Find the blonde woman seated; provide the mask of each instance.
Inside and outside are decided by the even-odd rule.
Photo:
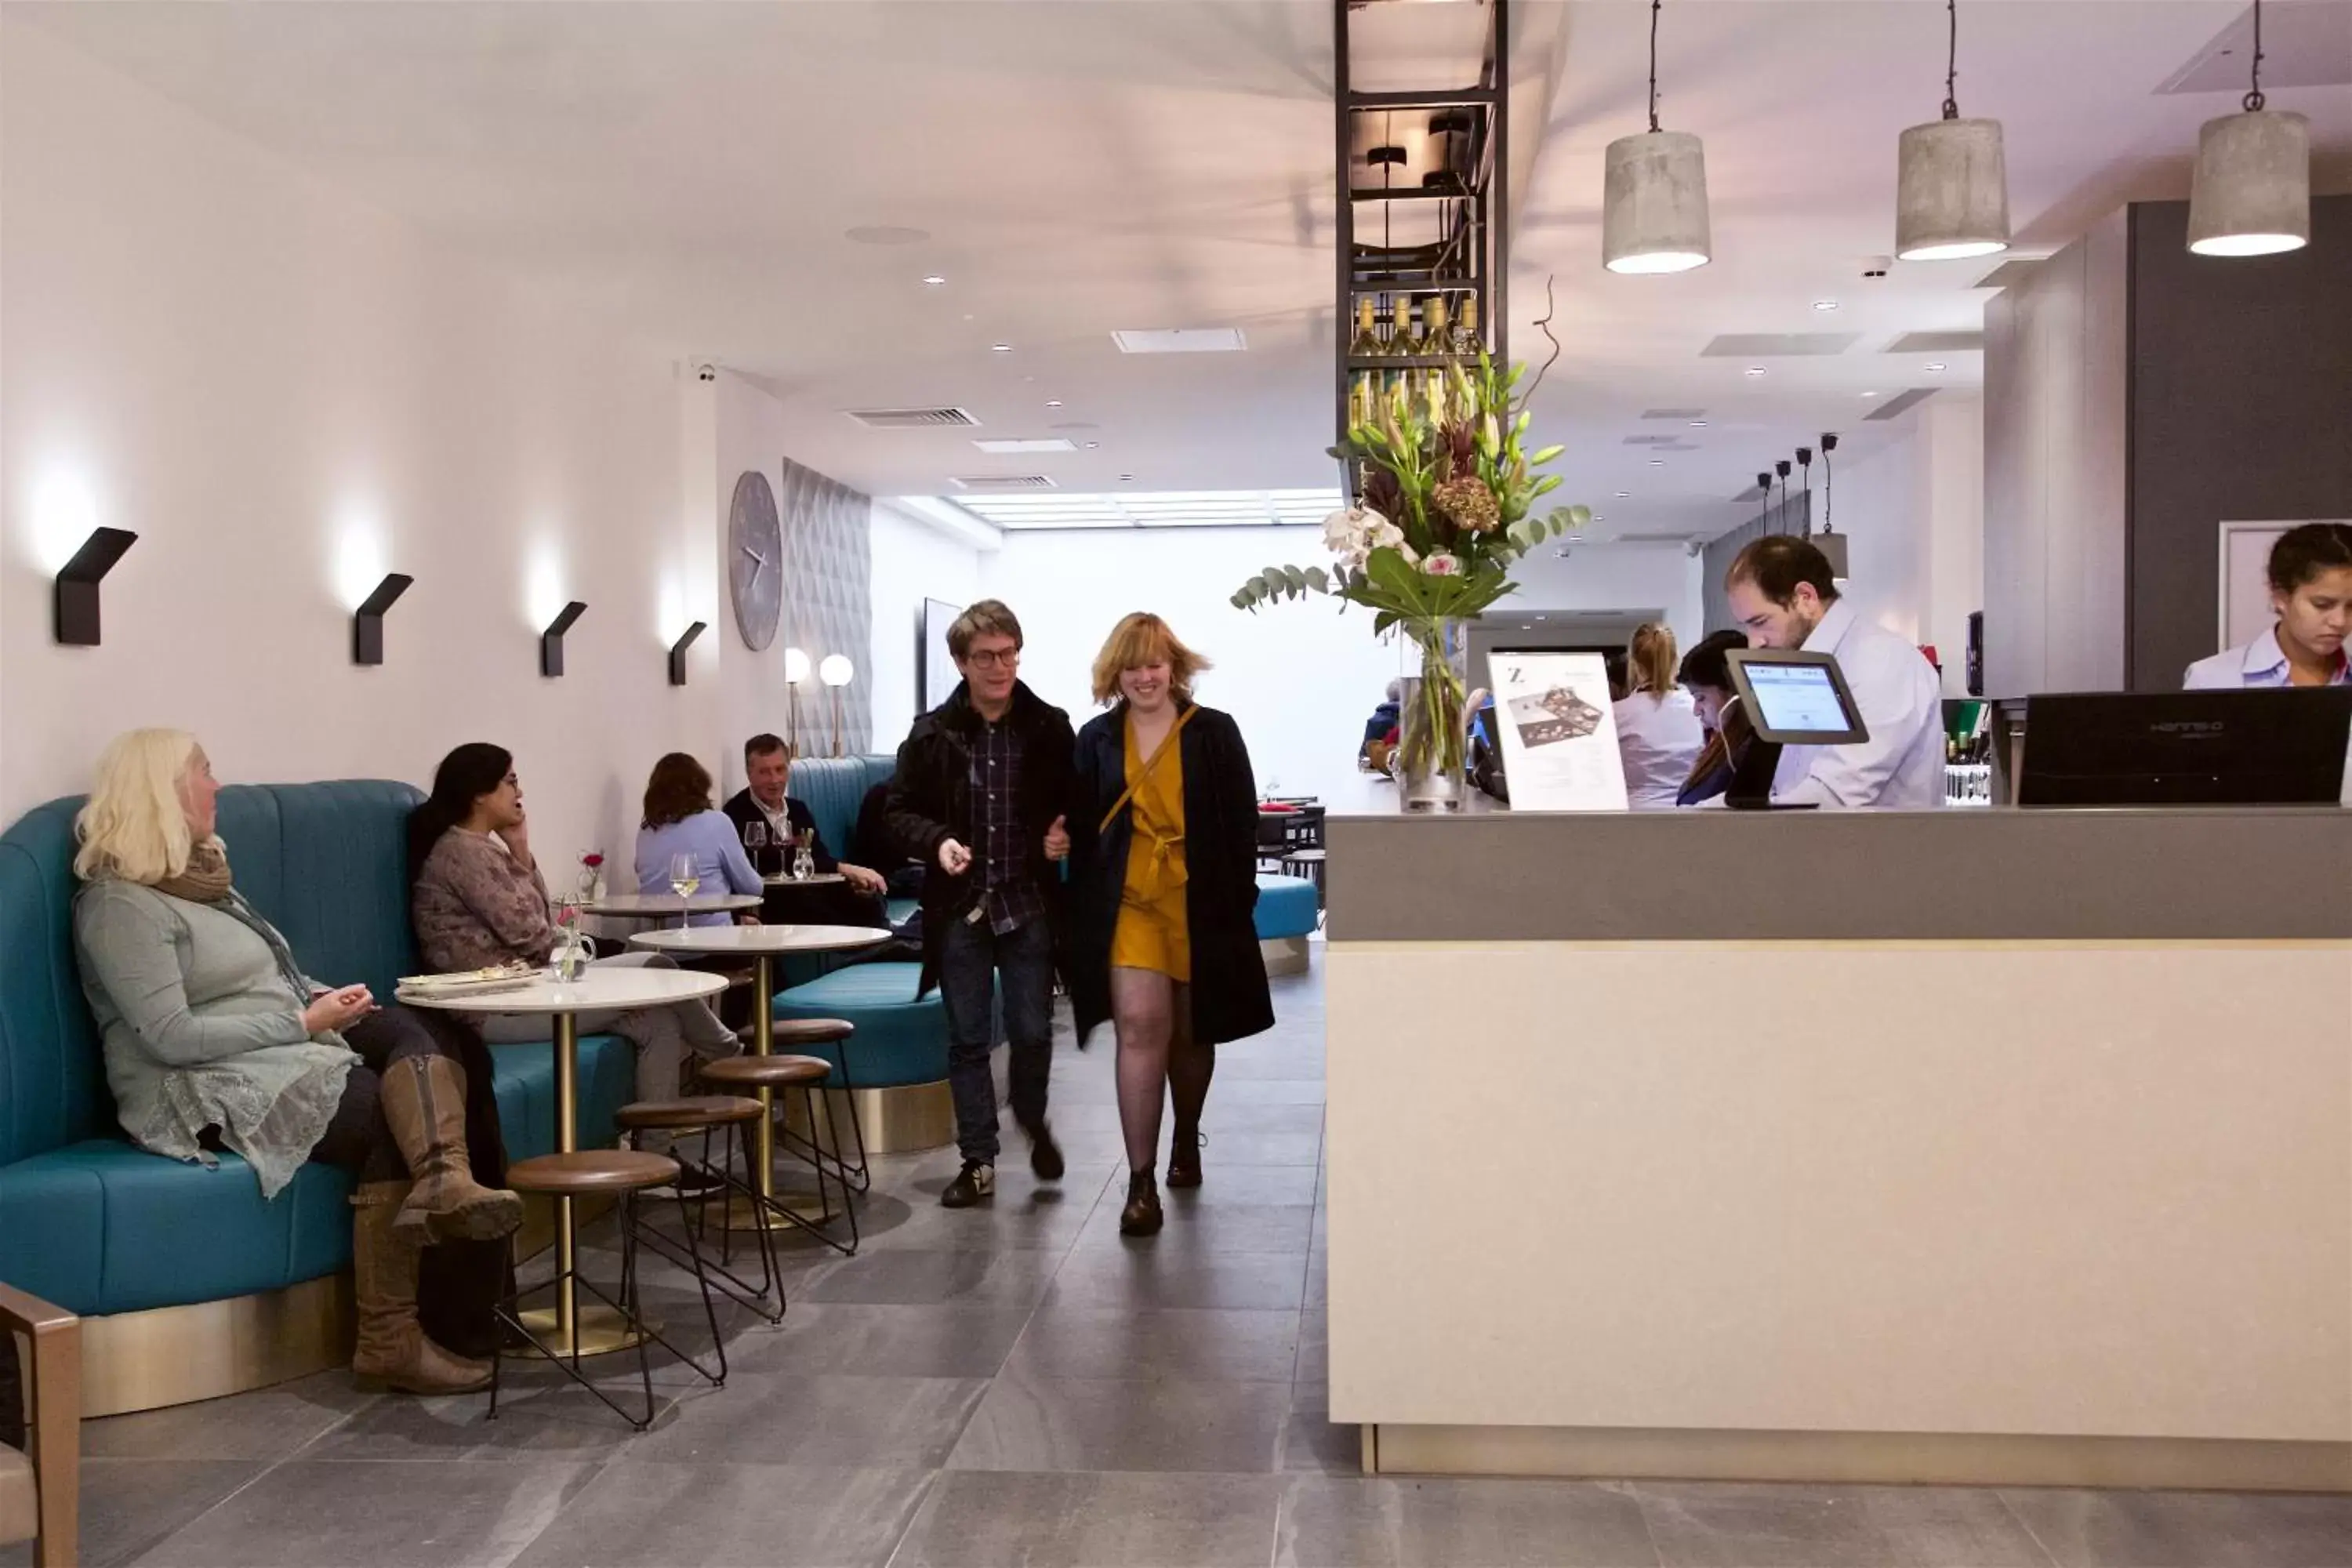
[[[431,795],[409,819],[409,858],[413,921],[425,962],[437,971],[462,971],[514,962],[541,966],[549,962],[557,938],[546,885],[532,854],[520,788],[508,751],[488,743],[470,743],[453,750],[436,770]],[[636,1098],[669,1100],[679,1094],[681,1065],[688,1051],[705,1060],[738,1052],[739,1038],[699,999],[621,1013],[583,1014],[578,1022],[583,1034],[609,1031],[626,1037],[636,1047]],[[481,1020],[485,1037],[491,1041],[542,1040],[549,1035],[543,1016],[500,1015]],[[658,953],[633,952],[596,961],[599,966],[670,966]]]
[[[1706,739],[1692,700],[1676,687],[1677,651],[1673,631],[1659,622],[1640,625],[1630,639],[1627,653],[1627,694],[1616,704],[1616,726],[1629,806],[1635,810],[1672,808]]]
[[[100,756],[95,789],[79,817],[74,932],[86,995],[100,1031],[108,1076],[123,1130],[144,1149],[179,1160],[213,1163],[212,1152],[226,1147],[252,1167],[265,1198],[274,1197],[309,1160],[355,1173],[353,1244],[359,1328],[353,1367],[362,1378],[416,1394],[457,1393],[485,1385],[490,1364],[454,1355],[424,1334],[415,1312],[420,1247],[433,1242],[504,1237],[520,1222],[520,1199],[488,1184],[504,1179],[487,1063],[472,1037],[430,1015],[379,1005],[364,984],[323,985],[302,973],[284,937],[235,889],[225,847],[215,833],[216,780],[194,736],[164,729],[122,734]],[[478,1135],[468,1138],[469,1094]]]

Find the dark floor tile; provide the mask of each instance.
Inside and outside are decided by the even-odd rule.
[[[1771,1568],[1782,1564],[1816,1568],[2044,1568],[2049,1560],[1993,1490],[1934,1488],[1784,1486],[1642,1482],[1634,1489],[1662,1559],[1671,1568]]]
[[[1316,1201],[1317,1173],[1314,1164],[1248,1165],[1223,1161],[1209,1161],[1204,1151],[1204,1180],[1199,1188],[1163,1192],[1163,1201],[1172,1209],[1191,1210],[1239,1205],[1248,1206],[1293,1206],[1310,1209]]]
[[[679,1401],[673,1415],[629,1447],[629,1459],[650,1463],[719,1463],[820,1466],[856,1468],[937,1468],[954,1447],[989,1384],[977,1379],[825,1375],[807,1376],[746,1373]]]
[[[1338,1479],[1301,1477],[1294,1480],[1285,1499],[1275,1562],[1281,1568],[1646,1568],[1658,1563],[1636,1500],[1621,1487],[1586,1482],[1461,1479]]]
[[[1325,1109],[1321,1103],[1272,1103],[1262,1098],[1225,1097],[1214,1088],[1203,1112],[1202,1122],[1213,1140],[1229,1131],[1276,1131],[1322,1133]]]
[[[1299,1314],[1286,1310],[1150,1310],[1053,1308],[1035,1312],[1004,1369],[1007,1374],[1040,1379],[1180,1380],[1290,1383],[1295,1373]]]
[[[1219,1052],[1213,1081],[1220,1086],[1244,1082],[1286,1081],[1319,1082],[1323,1081],[1325,1059],[1320,1039],[1312,1042],[1253,1050],[1243,1045]]]
[[[1030,1309],[954,1306],[863,1305],[795,1303],[781,1329],[744,1337],[735,1343],[730,1370],[753,1373],[835,1374],[970,1378],[992,1377],[1003,1365],[1030,1318]]]
[[[1282,1483],[1276,1477],[1164,1474],[984,1473],[948,1471],[940,1475],[893,1562],[893,1568],[994,1568],[1013,1563],[1037,1568],[1260,1568],[1267,1563]]]
[[[1007,1374],[996,1379],[948,1462],[950,1468],[1004,1470],[1116,1470],[1253,1473],[1272,1471],[1277,1437],[1289,1409],[1291,1389],[1279,1384],[1033,1380]]]
[[[619,1453],[638,1436],[630,1422],[646,1408],[632,1355],[601,1357],[583,1364],[601,1389],[630,1414],[627,1419],[546,1364],[509,1366],[496,1419],[490,1418],[486,1394],[435,1398],[386,1398],[333,1430],[301,1452],[302,1460],[328,1463],[439,1462],[566,1459],[596,1464]],[[664,1418],[686,1386],[675,1369],[668,1369],[654,1386],[656,1420]]]
[[[812,1279],[798,1300],[809,1302],[916,1305],[961,1304],[1003,1307],[1033,1307],[1045,1294],[1062,1261],[1059,1253],[1039,1250],[1009,1251],[882,1249],[843,1260]]]
[[[361,1564],[380,1568],[502,1568],[583,1496],[595,1467],[562,1463],[346,1466],[294,1460],[279,1466],[136,1560],[152,1568],[318,1568],[323,1564]]]
[[[643,1464],[625,1460],[606,1468],[516,1562],[515,1568],[610,1568],[614,1565],[730,1568],[751,1563],[786,1568],[883,1568],[916,1511],[934,1473],[925,1469],[850,1469],[768,1466]]]
[[[125,1458],[184,1458],[276,1460],[286,1457],[355,1413],[367,1409],[382,1396],[361,1393],[348,1370],[336,1369],[243,1394],[86,1422],[80,1426],[84,1456]]]
[[[1307,1205],[1198,1205],[1186,1201],[1190,1194],[1161,1191],[1165,1226],[1157,1237],[1125,1243],[1138,1249],[1148,1247],[1174,1258],[1197,1259],[1272,1253],[1302,1260],[1309,1247],[1314,1210]],[[1125,1188],[1098,1206],[1075,1244],[1076,1257],[1087,1257],[1088,1248],[1123,1245],[1118,1228]]]
[[[1329,1376],[1329,1334],[1328,1310],[1311,1305],[1301,1312],[1299,1351],[1294,1368],[1294,1380],[1301,1384],[1328,1383]]]
[[[1085,1172],[1074,1171],[1059,1187],[1042,1187],[1022,1196],[1002,1191],[992,1202],[965,1211],[941,1208],[934,1198],[912,1210],[897,1226],[866,1231],[860,1253],[890,1250],[969,1251],[992,1252],[1014,1250],[1065,1251],[1074,1243],[1097,1210],[1115,1167],[1100,1163]]]
[[[1362,1475],[1362,1426],[1355,1424],[1333,1424],[1328,1415],[1328,1384],[1318,1383],[1294,1384],[1291,1411],[1286,1424],[1279,1458],[1280,1468],[1286,1471],[1353,1477]]]
[[[1277,1131],[1219,1127],[1212,1114],[1202,1147],[1203,1168],[1213,1173],[1224,1164],[1262,1166],[1316,1165],[1320,1161],[1323,1140],[1320,1129]]]
[[[2007,1504],[2063,1568],[2340,1568],[2352,1563],[2352,1496],[2326,1496],[2125,1491],[2015,1490],[2002,1493]]]
[[[1228,1082],[1221,1072],[1214,1084],[1213,1104],[1220,1110],[1239,1105],[1313,1107],[1319,1110],[1325,1100],[1325,1084],[1319,1077],[1313,1079],[1235,1079]],[[1214,1112],[1204,1112],[1204,1124],[1210,1121]]]
[[[85,1457],[80,1471],[79,1562],[87,1568],[104,1568],[136,1558],[264,1472],[263,1461],[236,1459],[115,1459]],[[31,1543],[0,1545],[0,1568],[26,1568],[33,1562]]]
[[[1305,1293],[1305,1257],[1275,1255],[1194,1258],[1174,1251],[1160,1252],[1149,1242],[1130,1242],[1120,1247],[1072,1252],[1045,1299],[1051,1306],[1107,1309],[1181,1308],[1270,1310],[1299,1308]]]

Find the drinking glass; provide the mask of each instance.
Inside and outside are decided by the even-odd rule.
[[[765,855],[769,841],[769,830],[765,822],[754,821],[744,825],[742,830],[742,842],[748,857],[755,871],[765,872]]]

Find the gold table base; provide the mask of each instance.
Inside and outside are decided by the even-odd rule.
[[[622,1314],[614,1309],[591,1300],[577,1307],[576,1353],[564,1344],[560,1309],[553,1306],[525,1310],[520,1320],[545,1348],[559,1355],[600,1356],[636,1347],[646,1336],[630,1328]]]
[[[762,1230],[780,1231],[797,1228],[793,1222],[777,1210],[787,1210],[810,1225],[822,1226],[830,1222],[821,1203],[811,1194],[777,1193],[761,1200],[739,1194],[727,1205],[723,1223],[730,1231]],[[830,1218],[842,1217],[837,1211]]]

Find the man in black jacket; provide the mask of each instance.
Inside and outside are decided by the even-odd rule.
[[[790,743],[772,733],[761,733],[744,743],[747,786],[727,801],[722,809],[746,844],[746,854],[762,874],[788,870],[793,840],[810,846],[813,870],[819,875],[840,875],[843,883],[770,887],[761,915],[766,921],[873,927],[886,924],[885,879],[879,871],[836,858],[824,839],[806,803],[787,794],[794,758]],[[756,836],[772,847],[753,847],[748,830],[756,824],[761,831]]]
[[[1000,976],[1009,1052],[1009,1095],[1015,1120],[1032,1142],[1031,1167],[1042,1180],[1058,1179],[1065,1166],[1045,1119],[1051,1054],[1051,1010],[1063,897],[1058,863],[1068,852],[1065,814],[1071,788],[1074,734],[1066,712],[1039,700],[1016,677],[1023,639],[1018,621],[1003,603],[987,599],[969,607],[948,630],[949,647],[963,680],[940,707],[918,719],[899,751],[888,803],[888,829],[903,852],[927,866],[923,895],[923,961],[918,995],[939,984],[950,1029],[950,1079],[963,1166],[941,1196],[946,1207],[969,1207],[992,1194],[999,1135],[990,1057],[993,1029],[992,991]]]

